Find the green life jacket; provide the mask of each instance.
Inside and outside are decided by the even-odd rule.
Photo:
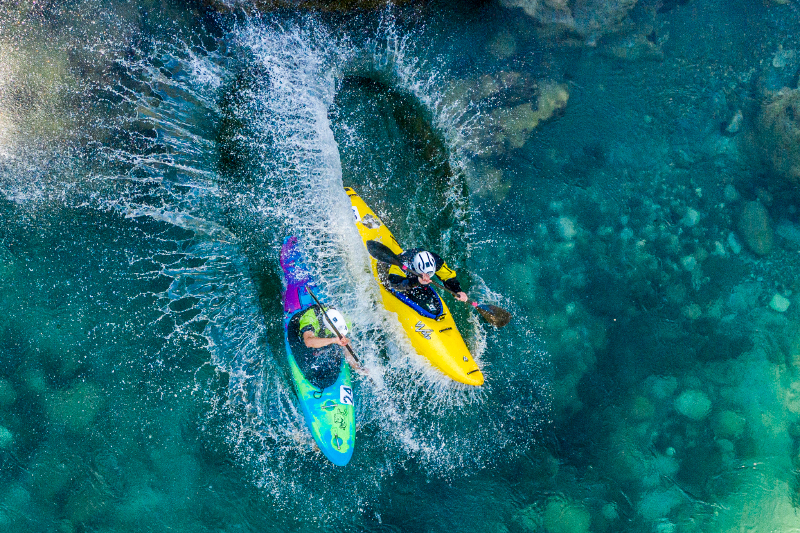
[[[335,333],[326,327],[323,327],[323,314],[322,310],[319,306],[315,305],[307,310],[301,317],[299,323],[299,330],[302,336],[304,329],[310,326],[313,330],[316,337],[323,338],[331,338],[336,337],[336,333]],[[345,322],[347,326],[348,330],[352,330],[351,324],[345,317]]]

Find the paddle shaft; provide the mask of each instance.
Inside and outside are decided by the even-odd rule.
[[[306,286],[307,291],[312,298],[315,302],[321,309],[327,318],[327,313],[322,305],[318,299],[310,289]],[[328,322],[333,331],[339,339],[344,338],[329,318]],[[360,361],[355,354],[351,346],[349,344],[345,346],[353,358],[360,364]]]
[[[431,276],[429,276],[433,284],[438,287],[447,291],[456,297],[458,294],[457,292],[449,288],[442,283],[435,279]],[[423,274],[411,268],[409,268],[403,264],[397,265],[405,271],[408,271],[414,274],[420,279],[422,280]],[[468,298],[464,303],[468,303],[474,307],[478,307],[478,303]]]

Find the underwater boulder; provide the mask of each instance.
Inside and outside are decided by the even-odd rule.
[[[589,533],[591,524],[591,516],[588,510],[578,503],[569,501],[559,497],[549,500],[546,506],[542,517],[545,528],[551,533]]]
[[[5,450],[10,449],[14,441],[14,437],[12,432],[4,426],[0,425],[0,450]]]
[[[531,504],[518,511],[513,518],[514,529],[526,533],[532,533],[540,530],[541,526],[541,516],[539,506],[536,504]]]
[[[776,93],[769,93],[762,105],[757,124],[757,142],[760,147],[765,161],[777,175],[787,180],[791,184],[800,184],[800,89],[792,89],[784,87]]]
[[[765,91],[778,91],[785,87],[792,87],[796,82],[797,75],[800,70],[800,54],[797,50],[784,48],[780,45],[773,56],[771,61],[767,63],[764,71],[760,79],[761,88]]]
[[[379,10],[391,5],[400,5],[408,2],[410,0],[303,0],[297,1],[279,0],[205,0],[205,4],[218,11],[227,12],[241,9],[249,13],[257,11],[266,12],[289,8],[295,8],[331,12],[344,12],[364,10]]]
[[[0,246],[0,282],[8,280],[11,281],[11,279],[14,275],[16,270],[16,265],[15,258],[7,248],[1,245]],[[2,138],[4,128],[2,111],[0,111],[0,144],[2,144]]]
[[[623,34],[616,37],[607,39],[607,43],[602,52],[611,57],[632,62],[645,60],[660,61],[664,59],[665,55],[662,46],[667,37],[656,37],[655,30],[645,27],[641,31],[631,34]]]
[[[17,395],[12,384],[8,380],[0,379],[0,409],[6,409],[12,405],[16,401]]]
[[[491,118],[496,128],[493,138],[496,145],[508,145],[514,149],[522,148],[532,131],[542,122],[547,120],[566,106],[569,99],[569,90],[566,84],[547,81],[540,85],[535,107],[533,103],[528,102],[511,107],[502,107],[494,110],[491,114]]]
[[[461,79],[450,83],[441,107],[453,110],[468,110],[457,119],[462,123],[469,126],[464,130],[468,133],[463,140],[462,148],[471,152],[483,160],[523,146],[534,129],[564,109],[568,103],[570,94],[568,85],[552,79],[538,79],[527,73],[512,71],[501,71],[476,77]]]
[[[773,245],[773,231],[770,222],[769,215],[765,207],[759,201],[752,201],[745,204],[739,219],[738,226],[739,232],[746,245],[750,250],[758,255],[764,256],[771,252]]]
[[[782,313],[786,312],[791,304],[791,301],[779,293],[773,294],[773,296],[768,305],[773,310],[777,312]]]
[[[511,184],[509,180],[504,177],[503,171],[488,164],[479,164],[474,168],[470,168],[467,174],[467,184],[470,191],[479,195],[480,197],[492,200],[498,204],[504,200],[508,194],[511,188]]]
[[[498,33],[487,45],[487,51],[498,60],[506,59],[516,54],[518,46],[517,47],[517,42],[513,34],[505,30]]]
[[[43,444],[32,458],[28,466],[33,489],[38,498],[44,501],[53,501],[68,491],[75,479],[80,468],[80,461],[68,451],[67,444],[57,438],[52,441]]]
[[[47,400],[46,404],[48,417],[52,423],[63,426],[73,431],[80,432],[88,430],[93,423],[95,417],[102,405],[103,401],[99,388],[93,384],[85,382],[66,390],[53,393]]]
[[[685,500],[685,495],[676,487],[667,488],[659,487],[651,491],[644,493],[641,497],[636,506],[637,513],[645,520],[654,522],[666,519],[675,507],[679,506]]]
[[[679,413],[692,420],[697,421],[705,419],[711,411],[711,402],[707,395],[700,391],[696,390],[685,390],[675,401],[675,408]]]
[[[590,44],[595,44],[600,37],[618,30],[630,11],[636,4],[638,0],[579,0],[575,1],[561,0],[501,0],[501,4],[513,8],[520,8],[530,17],[539,23],[548,26],[559,26],[585,37]]]
[[[727,410],[721,412],[716,416],[713,427],[714,433],[717,438],[733,441],[741,438],[745,430],[746,424],[746,418],[733,411]]]

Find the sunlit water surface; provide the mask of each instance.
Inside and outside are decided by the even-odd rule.
[[[723,3],[641,4],[629,14],[630,33],[591,43],[567,32],[547,32],[520,11],[485,2],[456,7],[431,3],[346,15],[287,10],[260,15],[154,2],[108,6],[87,0],[67,9],[51,4],[0,7],[0,524],[7,531],[551,531],[787,531],[798,528],[793,460],[800,435],[793,382],[800,335],[793,280],[800,229],[791,195],[769,200],[783,215],[775,254],[763,260],[735,250],[735,203],[770,194],[770,186],[751,178],[745,135],[722,131],[741,106],[751,121],[755,80],[763,58],[793,65],[797,18],[795,5],[723,9]],[[347,468],[333,467],[315,448],[297,405],[283,351],[279,245],[297,234],[322,292],[353,320],[355,348],[374,379],[356,378],[357,451]],[[478,390],[447,381],[416,354],[380,301],[343,187],[354,187],[406,247],[424,246],[446,257],[475,300],[502,306],[515,314],[510,326],[495,330],[458,302],[448,300],[462,334],[488,379]],[[691,37],[711,26],[728,49],[695,48]],[[790,308],[779,313],[765,305],[776,290],[790,298]]]

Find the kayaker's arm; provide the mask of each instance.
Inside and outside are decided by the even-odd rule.
[[[353,370],[363,376],[369,376],[369,374],[364,367],[361,366],[350,353],[349,351],[345,350],[345,358],[346,360]]]
[[[339,338],[325,338],[317,337],[313,331],[306,331],[303,335],[303,340],[306,346],[310,348],[321,348],[333,344],[338,344],[342,346],[345,346],[349,344],[349,340],[345,337]],[[349,365],[358,373],[365,376],[369,375],[368,373],[359,363],[347,349],[344,353],[345,358]]]
[[[389,284],[392,289],[399,292],[404,292],[420,285],[420,283],[416,275],[412,273],[410,273],[406,276],[393,273],[390,272],[388,279]]]
[[[303,333],[303,341],[306,346],[313,349],[320,348],[333,344],[338,344],[342,346],[349,344],[349,340],[345,337],[339,338],[335,337],[329,338],[320,337],[316,336],[314,332],[309,330]]]
[[[461,287],[460,283],[456,277],[456,272],[452,269],[442,260],[440,256],[433,254],[436,261],[437,270],[436,271],[436,276],[442,281],[444,286],[454,294],[455,298],[463,302],[467,301],[468,297]]]

